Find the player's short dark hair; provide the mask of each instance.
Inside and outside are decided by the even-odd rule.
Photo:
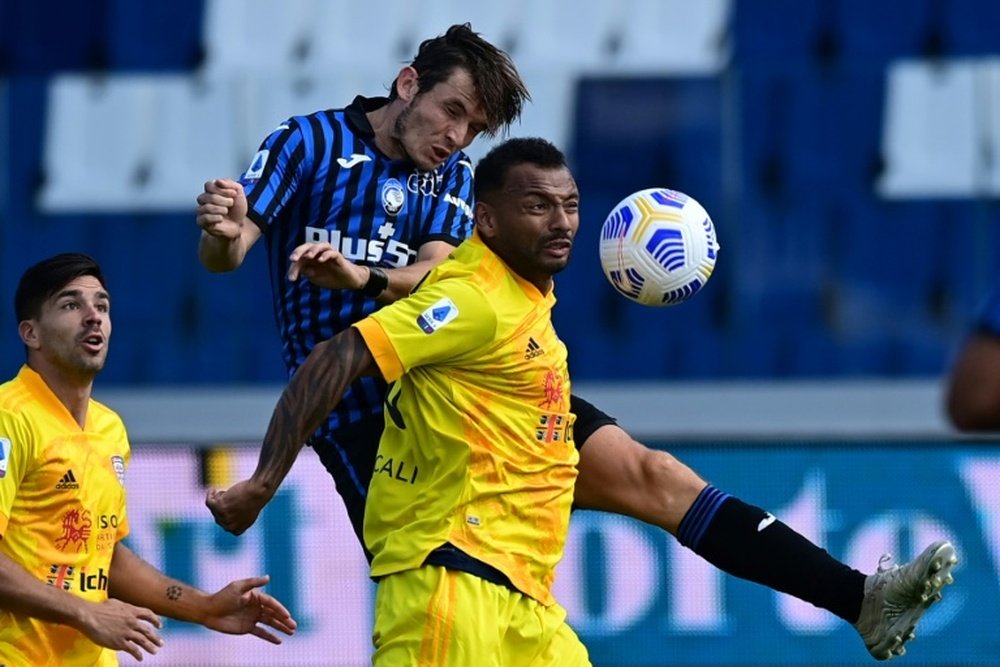
[[[79,253],[62,253],[43,260],[26,269],[21,277],[15,293],[15,313],[18,323],[28,319],[35,319],[40,316],[43,303],[70,282],[84,275],[94,276],[106,289],[106,284],[101,268],[95,260],[87,255]]]
[[[525,85],[508,54],[484,39],[480,34],[473,31],[469,23],[452,25],[443,35],[423,41],[410,65],[417,71],[419,88],[418,95],[431,90],[436,85],[448,79],[457,68],[463,68],[469,72],[477,89],[487,121],[486,135],[493,136],[505,129],[520,117],[524,104],[531,98]],[[399,94],[394,80],[389,98],[396,98]]]
[[[477,200],[484,199],[502,188],[508,172],[511,168],[523,164],[530,164],[549,169],[557,169],[568,166],[565,155],[554,145],[545,139],[535,137],[531,138],[515,138],[509,139],[490,150],[477,164],[474,176],[474,195]]]

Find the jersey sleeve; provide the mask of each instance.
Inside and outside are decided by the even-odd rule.
[[[482,291],[473,284],[463,280],[445,280],[420,289],[404,299],[394,302],[354,325],[360,332],[386,380],[390,382],[397,380],[402,374],[420,366],[431,364],[452,364],[476,356],[476,352],[493,342],[497,324],[497,317]]]
[[[616,419],[607,414],[589,402],[574,394],[571,394],[571,412],[577,416],[573,428],[574,438],[577,448],[581,449],[588,439],[601,427],[607,425],[617,425]]]
[[[459,153],[446,164],[442,175],[443,181],[441,193],[435,200],[429,215],[422,225],[420,244],[432,241],[444,241],[456,246],[472,235],[474,198],[473,191],[473,167],[470,159],[463,153]]]
[[[281,124],[264,140],[248,168],[240,177],[240,182],[244,187],[248,201],[248,216],[263,232],[280,217],[288,208],[305,176],[310,171],[313,155],[308,143],[311,131],[305,118],[295,117]]]
[[[128,518],[127,505],[127,487],[128,471],[131,461],[131,454],[130,443],[123,423],[122,425],[123,459],[123,492],[118,513],[121,518],[116,535],[116,541],[120,541],[126,538],[130,533],[130,526]]]
[[[23,479],[36,456],[36,447],[34,435],[19,416],[6,410],[0,410],[0,538],[5,533],[12,507]]]
[[[1000,335],[1000,280],[998,280],[992,291],[981,305],[978,314],[975,324],[976,329],[982,332],[996,335]]]

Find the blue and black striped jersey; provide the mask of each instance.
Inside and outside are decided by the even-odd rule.
[[[365,114],[389,102],[387,98],[358,97],[345,109],[327,110],[288,119],[266,138],[241,180],[247,193],[250,219],[261,228],[266,243],[276,319],[283,344],[284,359],[290,376],[317,343],[331,337],[374,311],[379,304],[356,291],[319,289],[304,279],[294,282],[287,280],[288,258],[293,249],[304,242],[327,241],[349,259],[360,264],[393,268],[413,263],[420,245],[439,239],[457,245],[472,233],[473,167],[468,157],[460,151],[432,172],[420,171],[407,162],[389,159],[376,148],[372,128]],[[351,385],[329,420],[313,437],[330,436],[339,428],[382,412],[385,385],[379,380],[364,378]]]

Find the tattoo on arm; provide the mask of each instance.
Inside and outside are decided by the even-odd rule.
[[[176,601],[181,597],[182,593],[182,587],[175,585],[170,585],[166,591],[166,595],[169,600]]]
[[[273,491],[286,476],[304,443],[339,402],[346,388],[357,378],[378,370],[373,357],[360,333],[351,326],[333,338],[317,345],[297,370],[281,396],[270,421],[262,448],[260,460],[254,476]]]

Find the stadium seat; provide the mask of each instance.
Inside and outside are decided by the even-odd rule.
[[[832,29],[834,19],[829,10],[829,3],[805,2],[798,0],[773,0],[769,2],[733,2],[731,21],[733,60],[741,69],[767,67],[786,69],[809,67],[815,64],[815,54],[818,38],[822,31]],[[775,36],[776,26],[786,26],[790,28],[781,30],[780,39]]]
[[[167,211],[191,210],[205,180],[215,177],[234,175],[245,165],[237,149],[239,139],[235,132],[243,130],[233,125],[235,86],[232,77],[178,76],[162,76],[156,79],[158,101],[156,115],[149,120],[155,127],[154,149],[149,180],[144,189],[139,209]]]
[[[985,174],[980,158],[985,119],[981,121],[978,100],[981,89],[981,65],[973,61],[949,61],[940,63],[912,61],[896,61],[889,69],[884,115],[883,150],[886,162],[886,172],[878,184],[879,192],[886,197],[972,196],[980,192]]]
[[[588,3],[585,12],[575,0],[552,0],[542,3],[533,3],[530,12],[530,19],[522,22],[518,35],[514,56],[519,67],[549,67],[571,77],[587,73],[596,73],[607,67],[620,45],[621,32],[627,19],[624,3],[613,0],[594,0]]]
[[[7,2],[0,15],[5,25],[0,30],[0,36],[5,36],[10,72],[22,75],[50,75],[58,73],[102,70],[108,65],[104,42],[107,20],[105,3],[60,2],[57,9],[44,2]],[[53,12],[58,12],[58,20],[53,20]]]
[[[204,8],[202,0],[184,0],[180,2],[160,3],[138,3],[131,0],[110,0],[108,7],[107,44],[108,69],[115,72],[190,71],[199,65],[204,55],[202,43]]]
[[[836,3],[837,33],[841,49],[840,58],[849,70],[880,69],[895,59],[927,56],[926,50],[934,46],[928,42],[933,30],[940,29],[941,21],[931,2],[924,0],[908,0],[905,12],[894,2],[871,2],[867,0],[841,0]]]
[[[889,334],[882,331],[871,331],[838,338],[838,347],[840,351],[838,370],[840,376],[869,378],[899,376],[898,348]]]
[[[505,2],[470,2],[466,0],[439,0],[435,2],[422,4],[411,27],[417,40],[427,39],[444,33],[450,25],[469,22],[473,30],[481,34],[493,44],[513,55],[518,67],[532,65],[531,61],[525,61],[516,56],[516,52],[519,46],[519,32],[522,28],[526,12],[530,11],[533,18],[536,10],[529,0],[509,0]],[[407,57],[411,57],[415,54],[418,43],[414,43],[414,47]]]
[[[211,74],[221,74],[251,70],[259,72],[271,70],[286,73],[304,64],[308,56],[316,21],[324,7],[332,4],[340,8],[340,3],[332,3],[315,0],[286,0],[280,3],[269,0],[205,0],[203,40],[205,54],[204,69]]]
[[[1000,141],[1000,61],[992,59],[983,64],[984,70],[984,77],[981,90],[985,95],[987,99],[992,100],[993,111],[985,120],[985,136],[989,138],[989,146],[984,150],[994,157],[990,162],[985,179],[986,183],[985,187],[990,196],[994,198],[1000,196]]]
[[[12,62],[13,54],[11,49],[12,33],[12,17],[13,13],[10,7],[11,3],[5,2],[0,2],[0,76],[5,77],[9,76],[12,66]]]
[[[623,3],[629,20],[623,22],[620,47],[614,61],[617,69],[630,74],[668,74],[678,76],[693,76],[716,75],[725,66],[728,56],[728,28],[731,0],[704,0],[694,3],[684,0],[628,0]]]
[[[306,67],[312,72],[328,77],[347,75],[350,68],[358,66],[377,72],[391,81],[395,73],[412,58],[420,41],[430,35],[419,34],[417,28],[421,16],[427,11],[424,5],[406,0],[385,0],[377,3],[367,2],[331,2],[323,0],[314,0],[315,4],[309,12],[305,28],[307,49]],[[434,36],[445,29],[439,28],[433,31]]]
[[[831,251],[838,259],[837,272],[842,283],[849,287],[847,298],[853,293],[866,301],[870,298],[876,311],[863,315],[858,313],[857,322],[867,322],[872,326],[908,323],[919,326],[930,320],[931,302],[936,286],[941,284],[947,257],[943,251],[947,246],[950,233],[946,223],[937,212],[937,207],[927,202],[876,202],[867,206],[855,201],[832,240]]]
[[[899,349],[898,356],[899,361],[898,376],[914,376],[940,378],[948,371],[951,339],[943,334],[942,330],[924,329],[911,329],[906,331],[897,344]]]
[[[958,202],[950,201],[938,207],[942,228],[947,231],[941,235],[937,243],[942,268],[940,302],[937,306],[939,323],[943,326],[953,328],[957,337],[964,334],[967,324],[979,307],[984,296],[996,283],[1000,267],[1000,230],[996,226],[997,206],[994,200],[983,199],[976,201]]]
[[[997,53],[997,35],[995,27],[1000,24],[1000,3],[981,0],[951,0],[935,4],[940,8],[942,30],[944,35],[944,41],[950,55],[959,56],[982,56],[995,57]]]
[[[135,205],[140,196],[151,163],[156,139],[154,120],[157,116],[157,86],[150,77],[126,76],[108,78],[77,75],[61,75],[50,82],[47,119],[43,151],[44,184],[38,201],[45,212],[101,210],[105,211],[126,210]]]

